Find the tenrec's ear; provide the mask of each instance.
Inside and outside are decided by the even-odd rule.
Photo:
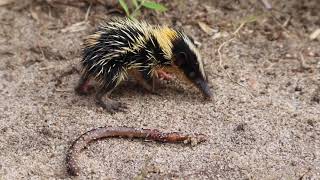
[[[175,65],[179,66],[179,67],[186,63],[186,57],[187,59],[186,53],[182,52],[180,52],[176,54],[175,57],[175,62],[174,60]]]

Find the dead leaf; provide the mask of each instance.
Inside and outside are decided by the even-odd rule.
[[[34,8],[30,8],[30,13],[32,18],[38,22],[40,21],[38,20],[40,20],[38,15]]]
[[[198,24],[201,29],[202,30],[209,35],[213,35],[212,34],[217,32],[218,31],[210,27],[206,24],[203,22],[198,22]]]
[[[86,21],[82,21],[77,23],[76,23],[69,26],[61,30],[62,33],[71,32],[76,32],[83,31],[87,29],[88,22]]]
[[[14,2],[14,0],[0,0],[0,6],[4,6],[10,4]]]
[[[226,32],[217,32],[219,33],[215,33],[212,37],[213,41],[215,39],[224,38],[228,37],[230,34]]]
[[[260,0],[267,10],[271,10],[272,9],[272,5],[270,4],[268,0]]]
[[[315,40],[318,36],[319,38],[320,32],[320,28],[316,29],[313,33],[311,33],[309,37],[311,41],[312,40]]]

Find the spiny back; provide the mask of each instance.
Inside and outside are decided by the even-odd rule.
[[[83,55],[83,59],[82,61],[85,73],[95,76],[99,80],[103,82],[115,81],[116,80],[119,82],[125,78],[127,70],[133,68],[140,68],[140,70],[145,70],[152,71],[154,67],[161,65],[170,65],[172,60],[172,42],[182,34],[166,26],[153,26],[145,22],[132,21],[128,19],[114,19],[114,20],[101,24],[97,31],[86,39],[84,43]]]

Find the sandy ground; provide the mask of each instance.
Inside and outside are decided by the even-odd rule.
[[[133,82],[126,83],[113,93],[113,98],[129,104],[128,112],[111,115],[98,108],[94,103],[92,96],[82,97],[75,95],[73,90],[79,77],[78,72],[65,73],[76,67],[80,59],[82,38],[89,34],[110,8],[99,4],[93,4],[88,17],[89,23],[83,23],[88,5],[75,6],[41,3],[23,4],[0,7],[0,137],[0,179],[20,179],[24,178],[59,179],[69,178],[66,172],[65,163],[66,150],[77,136],[92,128],[102,126],[122,126],[148,128],[156,128],[167,132],[174,131],[193,133],[203,133],[209,136],[208,142],[192,147],[176,144],[162,144],[132,140],[113,139],[100,141],[90,146],[80,156],[82,172],[79,179],[133,179],[174,179],[178,178],[192,179],[320,179],[320,46],[319,39],[309,40],[309,35],[320,26],[320,6],[317,0],[291,1],[270,1],[276,10],[269,14],[261,4],[254,1],[247,1],[239,4],[232,1],[176,1],[163,2],[170,8],[166,13],[159,13],[144,11],[141,19],[181,27],[197,41],[201,43],[200,47],[205,63],[214,97],[213,102],[203,102],[201,96],[197,90],[178,81],[170,82],[163,82],[159,90],[161,96],[152,95],[145,92]],[[212,28],[208,35],[198,26],[199,20]],[[249,22],[241,28],[236,37],[232,34],[244,20]],[[222,59],[219,58],[218,47],[228,41],[221,50]]]

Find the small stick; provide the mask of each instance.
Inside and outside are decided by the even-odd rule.
[[[241,30],[244,25],[246,25],[247,22],[242,22],[244,23],[241,23],[239,27],[233,32],[233,35],[237,35],[240,30]],[[233,39],[233,38],[232,37],[232,39]]]
[[[177,132],[165,133],[159,131],[155,129],[143,129],[124,127],[99,127],[101,128],[96,128],[89,131],[83,134],[77,139],[73,142],[70,148],[68,149],[66,159],[66,164],[69,175],[75,176],[79,175],[80,169],[78,165],[78,156],[81,151],[90,143],[96,140],[104,138],[114,138],[118,137],[123,138],[134,138],[155,141],[159,142],[174,143],[182,143],[194,145],[202,142],[206,141],[206,136],[202,134],[197,134],[191,135],[187,134],[183,135],[183,134]]]
[[[235,80],[233,79],[232,78],[230,74],[229,74],[227,70],[226,71],[222,64],[222,55],[221,51],[224,46],[234,40],[236,35],[237,35],[239,31],[243,28],[246,23],[247,22],[242,22],[244,23],[241,23],[239,27],[233,32],[233,37],[228,40],[224,42],[219,46],[217,51],[219,56],[219,65],[222,70],[227,74],[227,76],[231,82],[232,82],[244,88],[248,91],[250,96],[253,97],[254,97],[254,96],[251,91],[249,91],[248,87],[244,86],[246,85],[241,84]]]
[[[310,67],[305,63],[305,59],[302,53],[303,52],[299,52],[300,58],[300,65],[302,70],[309,70],[312,68]]]
[[[89,17],[92,5],[92,2],[90,2],[90,4],[85,15],[85,17],[84,21],[87,22]]]
[[[235,80],[233,79],[232,78],[230,74],[229,74],[227,70],[225,70],[222,64],[222,56],[221,49],[228,43],[234,40],[234,38],[232,38],[224,42],[220,45],[218,49],[219,59],[219,65],[222,70],[227,74],[227,76],[231,82],[232,82],[244,88],[248,91],[250,96],[253,97],[255,96],[248,90],[248,87],[244,86],[246,85],[241,84]]]

